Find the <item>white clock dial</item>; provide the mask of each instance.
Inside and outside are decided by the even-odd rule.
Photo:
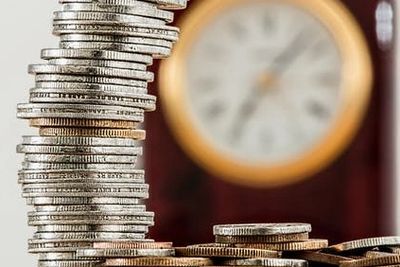
[[[341,103],[342,73],[343,63],[339,49],[329,31],[321,22],[305,11],[295,6],[278,2],[248,1],[228,9],[210,22],[198,35],[186,59],[186,69],[185,86],[188,91],[186,95],[190,114],[196,126],[213,146],[245,162],[255,162],[278,163],[292,160],[306,152],[321,140],[334,124]]]

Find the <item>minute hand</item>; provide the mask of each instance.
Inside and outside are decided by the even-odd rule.
[[[301,55],[301,51],[305,49],[307,44],[308,44],[308,40],[307,35],[304,30],[299,32],[280,54],[272,60],[271,69],[273,71],[277,73],[275,74],[282,74],[287,67],[289,65],[293,62]]]

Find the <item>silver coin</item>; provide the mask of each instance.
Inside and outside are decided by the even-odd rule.
[[[267,235],[274,235],[291,234],[300,233],[311,232],[311,224],[297,223],[258,223],[254,224],[237,224],[215,225],[213,231],[214,235],[223,235],[238,236]]]
[[[48,63],[54,65],[68,65],[83,66],[81,65],[88,66],[97,67],[116,68],[123,69],[140,70],[144,71],[147,69],[147,65],[142,63],[129,62],[125,61],[105,60],[101,60],[79,59],[71,59],[61,58],[57,58],[55,59],[50,59],[49,58]]]
[[[121,155],[87,155],[65,154],[25,154],[24,158],[26,162],[34,162],[69,163],[102,163],[106,164],[113,163],[123,164],[127,163],[134,164],[137,160],[137,156]]]
[[[36,154],[83,154],[88,155],[92,154],[100,155],[141,155],[143,150],[142,147],[122,147],[108,146],[110,147],[102,146],[70,146],[48,145],[17,145],[17,153]]]
[[[56,104],[30,103],[28,104],[20,104],[17,106],[18,110],[17,115],[20,118],[30,119],[33,118],[67,118],[90,119],[103,119],[118,120],[139,122],[143,122],[144,116],[144,110],[136,108],[116,106],[98,105],[70,104],[65,103],[63,104]]]
[[[72,75],[50,74],[39,74],[35,76],[35,83],[44,82],[59,82],[66,83],[64,82],[80,83],[89,83],[102,84],[122,86],[133,87],[138,87],[147,88],[147,81],[131,79],[117,78],[112,77],[90,76]],[[39,87],[37,83],[35,87]]]
[[[79,248],[84,248],[93,247],[93,242],[72,242],[68,241],[60,242],[50,242],[46,240],[34,240],[30,239],[28,242],[28,251],[31,253],[41,253],[64,252],[75,252]],[[125,240],[118,240],[118,242],[155,242],[151,239],[146,239],[136,240],[129,239]],[[116,240],[110,240],[111,242]]]
[[[40,253],[39,256],[39,261],[53,261],[62,260],[60,261],[69,260],[76,260],[80,258],[77,256],[76,252],[55,252],[51,253]],[[99,259],[94,259],[97,260],[101,260],[101,258],[97,258]],[[95,257],[91,258],[93,260],[94,258]]]
[[[103,4],[114,5],[131,6],[135,6],[140,5],[144,2],[147,2],[158,5],[159,8],[166,9],[177,10],[186,8],[188,0],[145,0],[141,1],[135,0],[59,0],[60,3],[94,3]]]
[[[51,241],[56,240],[75,241],[79,242],[80,241],[88,241],[107,240],[116,239],[114,240],[123,239],[145,239],[145,233],[127,233],[105,232],[63,232],[59,233],[53,232],[48,232],[46,233],[36,233],[33,235],[33,239],[45,239]]]
[[[98,184],[88,185],[84,183],[76,184],[60,184],[56,183],[54,184],[31,184],[23,186],[23,196],[28,198],[33,197],[63,197],[61,196],[70,197],[101,197],[99,196],[110,197],[114,196],[123,197],[148,198],[148,184],[109,184],[111,185],[103,184]]]
[[[104,67],[85,66],[69,65],[60,65],[38,64],[31,64],[28,68],[29,73],[34,74],[57,74],[80,75],[87,75],[96,76],[113,77],[135,79],[149,81],[154,81],[154,74],[151,72],[134,70],[114,68]]]
[[[98,267],[100,262],[94,261],[69,261],[63,260],[65,261],[39,261],[38,266],[39,267]]]
[[[165,40],[152,38],[136,37],[129,37],[109,35],[97,35],[75,34],[66,34],[61,36],[60,37],[60,41],[63,42],[101,42],[118,43],[139,44],[155,46],[160,47],[173,48],[173,42]]]
[[[97,232],[119,232],[142,233],[148,233],[149,227],[142,225],[43,225],[37,227],[37,232],[86,232],[90,231]]]
[[[23,161],[22,166],[23,170],[51,170],[68,169],[80,171],[83,170],[125,170],[135,169],[136,165],[134,164],[100,164],[92,163],[94,164],[86,163],[48,163],[28,162]]]
[[[256,258],[252,259],[233,259],[224,261],[224,264],[230,266],[255,266],[276,267],[307,267],[308,265],[307,261],[303,260],[293,259],[289,259],[269,258]]]
[[[28,225],[31,226],[47,225],[60,224],[83,224],[106,225],[110,224],[113,225],[117,225],[134,224],[139,225],[154,226],[154,215],[150,215],[149,212],[145,213],[146,212],[139,213],[134,214],[128,214],[124,213],[97,214],[88,213],[80,215],[28,215]]]
[[[111,197],[103,196],[101,197],[34,197],[26,199],[28,205],[93,205],[100,204],[121,205],[128,205],[143,204],[143,198],[125,197]]]
[[[131,44],[121,43],[99,42],[93,43],[95,42],[60,42],[60,48],[67,49],[103,49],[124,52],[149,54],[154,56],[154,58],[161,58],[168,57],[171,53],[171,49],[169,48],[153,46],[145,45]]]
[[[134,26],[128,25],[111,25],[106,23],[100,24],[100,22],[93,22],[87,21],[85,24],[72,21],[63,21],[63,23],[55,23],[53,27],[53,32],[55,35],[72,34],[102,34],[106,35],[111,34],[118,36],[131,36],[140,37],[155,38],[167,40],[175,42],[179,37],[179,33],[178,29],[170,26],[159,27],[157,28],[149,27],[149,25],[145,25],[138,24]]]
[[[77,257],[86,258],[121,258],[142,257],[170,257],[175,255],[175,249],[97,249],[88,248],[84,249],[77,249]]]
[[[133,87],[116,85],[102,84],[87,83],[71,82],[36,82],[36,88],[46,89],[77,90],[96,90],[100,92],[111,93],[118,93],[139,94],[141,95],[149,93],[147,89],[142,87]]]
[[[84,11],[56,11],[53,18],[55,21],[62,20],[84,20],[97,21],[95,20],[103,21],[107,20],[110,21],[114,21],[120,23],[138,23],[143,24],[162,25],[166,25],[166,21],[162,19],[153,18],[145,17],[141,15],[136,15],[122,14],[102,12]]]
[[[41,57],[44,59],[55,59],[59,58],[76,59],[85,59],[96,60],[94,59],[109,60],[122,61],[142,63],[150,66],[153,62],[153,58],[150,56],[141,54],[127,53],[112,51],[99,50],[83,49],[75,50],[77,49],[43,49],[41,52]]]
[[[174,13],[169,11],[161,10],[154,6],[148,5],[147,6],[143,5],[126,6],[126,5],[97,4],[87,3],[66,3],[62,5],[62,11],[76,11],[99,12],[104,12],[120,14],[131,15],[136,15],[163,20],[167,22],[173,22],[174,18]]]
[[[35,212],[43,213],[46,212],[81,212],[100,211],[107,212],[105,211],[119,212],[126,211],[130,212],[139,211],[145,211],[147,206],[143,205],[50,205],[48,206],[40,206],[34,207]]]
[[[107,105],[120,106],[133,107],[143,109],[146,111],[155,111],[156,98],[149,95],[139,95],[135,94],[114,92],[115,93],[108,93],[96,90],[74,90],[52,89],[39,89],[35,88],[30,90],[30,103],[82,103],[94,105]]]
[[[67,136],[63,137],[63,136],[52,137],[32,136],[23,136],[22,145],[50,145],[73,146],[104,146],[127,147],[135,147],[137,143],[133,139],[115,138],[111,138],[89,137],[71,137]]]

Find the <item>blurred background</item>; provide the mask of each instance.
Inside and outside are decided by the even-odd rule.
[[[294,0],[283,3],[259,0],[237,1],[191,0],[188,9],[179,13],[175,23],[183,28],[181,40],[170,59],[152,67],[159,77],[149,90],[159,97],[159,109],[146,117],[147,136],[144,163],[151,188],[150,210],[156,211],[156,225],[152,230],[152,237],[160,241],[174,241],[177,245],[211,241],[213,223],[298,221],[313,223],[313,236],[329,238],[333,242],[364,237],[399,233],[400,185],[397,181],[400,165],[396,159],[399,152],[397,115],[400,111],[396,66],[400,63],[397,46],[396,7],[391,0],[372,0],[314,1]],[[2,88],[0,92],[1,149],[0,162],[3,176],[0,180],[0,256],[4,264],[33,266],[35,258],[26,253],[27,240],[33,234],[27,226],[26,207],[16,177],[22,158],[14,152],[23,135],[36,133],[23,121],[17,121],[15,114],[16,103],[28,101],[28,89],[33,86],[33,79],[26,70],[28,64],[38,62],[40,49],[57,46],[57,39],[51,35],[51,13],[59,8],[55,0],[42,0],[40,5],[32,1],[7,3],[7,8],[2,10],[0,51]]]

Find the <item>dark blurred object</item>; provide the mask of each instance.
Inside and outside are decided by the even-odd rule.
[[[148,116],[147,125],[148,134],[146,146],[146,161],[147,175],[152,188],[150,206],[157,213],[156,224],[151,237],[160,240],[173,240],[177,245],[200,242],[208,242],[212,240],[211,225],[221,223],[292,221],[306,221],[312,223],[314,236],[327,238],[334,242],[372,236],[391,234],[393,229],[392,194],[390,190],[392,182],[391,172],[392,150],[392,109],[394,52],[390,41],[387,24],[390,19],[381,16],[387,11],[387,6],[377,13],[377,5],[383,1],[347,0],[343,3],[350,9],[361,25],[368,41],[373,61],[375,78],[372,99],[367,116],[355,139],[345,153],[329,167],[305,182],[287,187],[272,189],[251,189],[230,184],[208,174],[189,159],[176,143],[165,122],[161,108],[155,113]],[[202,0],[192,0],[188,9]],[[157,83],[153,83],[152,93],[157,93]],[[380,27],[376,22],[376,18],[381,22]],[[385,1],[385,5],[393,2]],[[153,66],[156,71],[158,66]]]

